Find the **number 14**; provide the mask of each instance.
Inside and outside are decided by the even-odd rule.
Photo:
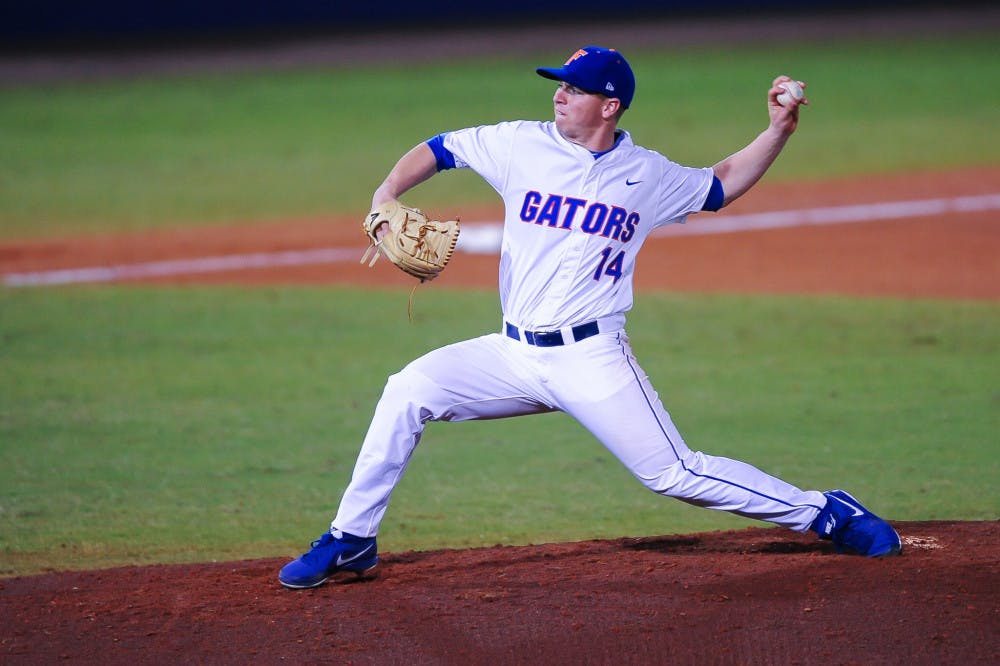
[[[595,280],[600,280],[603,275],[607,275],[612,277],[615,284],[622,275],[623,266],[625,251],[621,250],[613,259],[609,260],[613,251],[612,247],[607,247],[601,253],[601,258],[593,278]]]

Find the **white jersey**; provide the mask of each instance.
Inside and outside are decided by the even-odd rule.
[[[596,159],[588,149],[568,141],[558,131],[554,122],[517,121],[453,131],[444,135],[444,147],[454,155],[456,166],[474,169],[502,196],[506,212],[500,264],[499,289],[504,319],[521,328],[531,330],[552,330],[625,314],[633,305],[632,283],[636,257],[645,239],[655,227],[681,221],[704,205],[713,181],[713,169],[682,167],[656,152],[635,145],[627,132],[621,130],[615,148]]]
[[[578,420],[650,490],[700,506],[733,512],[805,531],[827,501],[820,492],[801,490],[742,462],[689,450],[634,355],[624,329],[625,313],[632,307],[632,280],[637,252],[651,230],[702,209],[713,188],[713,169],[683,168],[657,153],[635,146],[627,133],[619,133],[616,147],[595,159],[591,152],[562,138],[553,122],[512,122],[448,132],[440,141],[459,167],[473,168],[502,195],[506,208],[500,275],[501,302],[507,323],[500,330],[429,351],[389,378],[362,446],[353,475],[331,528],[367,538],[376,534],[394,488],[406,468],[427,422],[493,419],[561,411]]]

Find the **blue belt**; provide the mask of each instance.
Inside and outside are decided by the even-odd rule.
[[[550,347],[568,344],[564,339],[562,331],[541,332],[521,331],[514,325],[505,322],[506,335],[516,340],[524,340],[527,344],[540,347]],[[600,332],[597,320],[572,327],[571,331],[573,338],[572,342],[578,342],[589,337],[596,335]]]

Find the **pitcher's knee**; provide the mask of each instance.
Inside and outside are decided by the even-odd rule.
[[[433,419],[436,394],[440,393],[440,388],[423,374],[407,366],[387,379],[379,404],[380,407],[390,407],[397,410],[417,411],[421,420]]]
[[[639,481],[648,489],[657,494],[674,497],[683,497],[688,491],[688,486],[696,476],[696,470],[702,467],[701,453],[687,451],[680,460],[676,458],[673,462],[645,472],[634,472]]]

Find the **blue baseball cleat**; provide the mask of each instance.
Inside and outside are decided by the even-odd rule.
[[[898,533],[884,520],[868,510],[852,496],[843,490],[835,490],[824,493],[828,502],[810,527],[819,534],[820,538],[832,540],[840,553],[849,550],[868,557],[883,557],[899,555],[902,551],[902,544]]]
[[[378,557],[375,537],[359,537],[345,533],[339,538],[328,532],[311,543],[311,550],[285,565],[281,570],[278,577],[283,586],[293,589],[301,589],[317,587],[332,578],[336,582],[346,582],[371,579],[377,576]]]

